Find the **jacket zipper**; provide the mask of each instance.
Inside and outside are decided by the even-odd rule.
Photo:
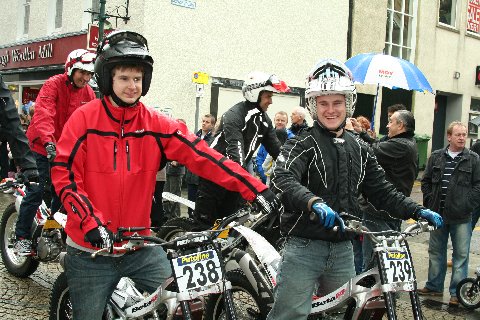
[[[113,166],[114,171],[116,171],[116,160],[118,148],[117,150],[117,144],[115,140],[114,143],[114,151],[113,149],[114,153]]]
[[[129,147],[129,143],[130,142],[126,141],[126,147],[127,163],[127,170],[130,171],[130,158]]]

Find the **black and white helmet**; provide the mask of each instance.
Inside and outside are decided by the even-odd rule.
[[[105,95],[111,95],[113,91],[112,86],[112,82],[111,71],[118,65],[124,64],[141,65],[144,69],[144,73],[142,81],[142,96],[145,96],[149,89],[152,77],[153,67],[153,59],[149,53],[148,48],[147,41],[142,35],[130,31],[120,30],[111,33],[104,38],[97,48],[97,58],[95,62],[95,77],[100,91]]]
[[[309,73],[306,82],[305,98],[307,107],[311,115],[312,119],[317,120],[317,112],[316,97],[318,96],[340,94],[345,96],[346,104],[346,111],[347,117],[351,117],[354,113],[357,97],[356,88],[354,84],[352,73],[345,64],[333,59],[326,59],[318,62]]]
[[[244,83],[242,88],[242,92],[245,99],[253,103],[258,102],[259,96],[262,91],[268,91],[276,93],[283,93],[291,91],[286,83],[278,78],[276,75],[257,71],[254,71],[247,75],[247,78]]]

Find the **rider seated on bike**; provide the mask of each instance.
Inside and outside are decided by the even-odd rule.
[[[241,193],[246,200],[258,202],[266,213],[278,210],[279,203],[273,193],[257,179],[251,176],[236,163],[227,159],[189,131],[184,123],[177,122],[144,105],[139,99],[148,93],[152,77],[153,59],[149,53],[146,39],[138,33],[126,31],[117,31],[108,35],[98,46],[94,71],[99,88],[105,97],[90,102],[75,111],[67,122],[57,145],[57,156],[52,169],[52,181],[68,215],[66,229],[67,237],[67,254],[65,258],[65,266],[73,309],[73,317],[78,320],[87,319],[100,319],[107,301],[121,277],[129,277],[142,289],[152,292],[171,274],[171,268],[165,252],[160,247],[147,247],[123,255],[113,254],[92,259],[89,254],[97,248],[111,248],[113,240],[112,234],[120,227],[149,227],[151,205],[157,171],[164,166],[167,160],[174,160],[184,165],[193,173],[217,183],[223,187]],[[150,234],[147,230],[139,234]]]
[[[343,228],[343,221],[338,212],[358,213],[359,208],[357,200],[360,192],[377,208],[383,209],[401,219],[424,218],[439,228],[442,224],[442,218],[436,213],[424,208],[397,191],[385,178],[384,171],[379,167],[372,149],[365,143],[344,129],[346,118],[353,114],[356,100],[356,90],[350,71],[344,64],[334,60],[322,60],[308,74],[305,96],[308,109],[314,121],[313,127],[286,141],[277,160],[271,184],[285,207],[285,211],[281,214],[280,225],[282,234],[287,237],[277,279],[274,297],[275,302],[267,319],[307,319],[311,309],[311,298],[318,280],[320,295],[328,293],[339,287],[355,275],[353,252],[350,233],[331,231],[334,224]],[[312,223],[310,216],[311,211],[317,215],[320,223]]]

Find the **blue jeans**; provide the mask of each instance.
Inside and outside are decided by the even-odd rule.
[[[318,284],[318,295],[324,295],[338,288],[355,275],[352,245],[350,241],[345,241],[336,243],[318,240],[313,240],[291,236],[286,242],[280,266],[274,293],[274,305],[267,318],[269,320],[282,320],[306,319],[311,311],[312,296]]]
[[[447,264],[447,248],[448,238],[450,234],[453,249],[452,260],[453,264],[452,269],[452,274],[449,289],[450,296],[456,296],[456,287],[459,281],[467,277],[468,273],[469,251],[472,232],[470,222],[459,224],[447,224],[442,228],[431,232],[429,244],[429,263],[428,280],[425,287],[434,291],[442,292],[444,288],[444,282],[446,274]]]
[[[159,247],[145,247],[139,250],[124,255],[120,257],[114,257],[98,256],[93,260],[89,253],[68,246],[65,261],[65,267],[70,296],[73,310],[73,318],[77,320],[82,320],[101,319],[108,299],[113,292],[119,280],[123,277],[128,277],[134,281],[138,289],[146,291],[150,293],[154,292],[172,273],[170,263],[164,250]]]
[[[33,184],[31,185],[21,203],[19,215],[16,226],[16,237],[30,239],[31,237],[31,229],[34,218],[38,208],[41,205],[46,183],[49,184],[50,178],[50,165],[46,156],[44,156],[35,152],[32,152],[35,158],[39,174],[39,181],[38,185]],[[61,205],[60,200],[56,194],[52,185],[52,198],[51,209],[53,213],[59,210]]]

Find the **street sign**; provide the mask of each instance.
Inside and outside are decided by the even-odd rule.
[[[209,76],[207,73],[201,72],[195,72],[193,73],[192,82],[199,84],[208,84]]]
[[[88,28],[87,39],[87,50],[91,50],[94,51],[96,50],[98,45],[99,27],[98,25],[89,24]],[[114,29],[104,29],[104,37],[114,31],[116,30]]]

